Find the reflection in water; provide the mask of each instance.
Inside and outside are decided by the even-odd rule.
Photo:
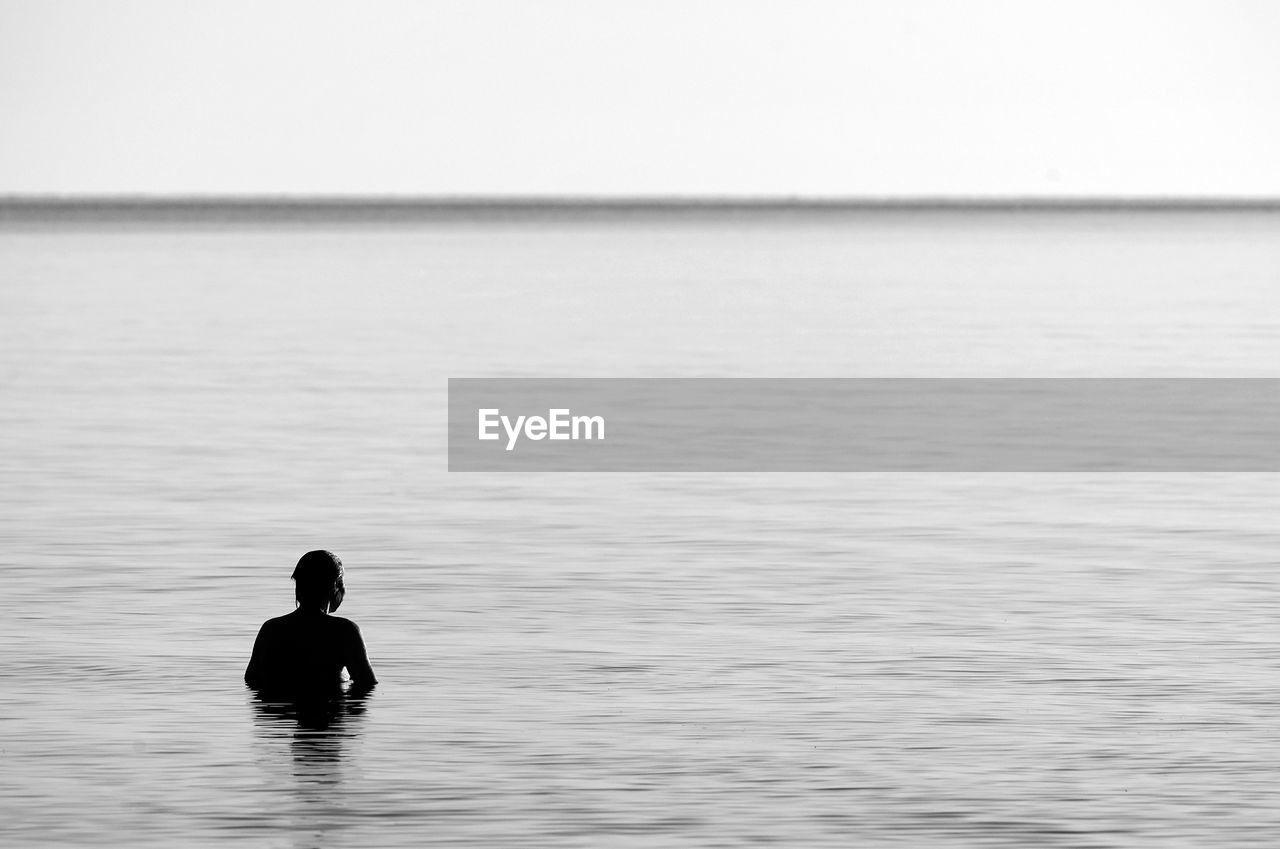
[[[304,700],[284,700],[255,693],[253,698],[255,731],[265,758],[261,762],[268,774],[268,783],[273,792],[266,794],[273,817],[281,820],[297,847],[313,847],[331,842],[354,825],[349,815],[347,789],[344,785],[344,765],[349,762],[349,746],[359,733],[368,704],[368,691],[353,690],[335,697]],[[287,740],[289,755],[285,754],[282,745]]]
[[[266,697],[261,693],[254,693],[255,729],[265,745],[284,739],[289,741],[294,765],[293,774],[304,783],[337,786],[341,779],[340,767],[346,744],[357,736],[369,699],[369,691],[352,691],[332,698],[303,700],[283,700]]]

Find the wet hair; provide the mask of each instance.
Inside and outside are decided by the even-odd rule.
[[[343,583],[343,569],[341,561],[335,554],[326,550],[314,550],[306,553],[299,560],[291,577],[295,582],[295,597],[300,605],[315,606],[323,604],[330,610],[335,610],[340,603],[345,590]]]

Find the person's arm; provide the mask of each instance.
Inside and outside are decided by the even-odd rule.
[[[358,626],[352,621],[346,644],[344,663],[351,677],[353,689],[368,689],[377,684],[377,680],[372,669],[364,642]]]
[[[270,639],[268,632],[269,622],[263,624],[258,633],[244,677],[245,681],[250,687],[258,688],[267,685],[268,646]]]

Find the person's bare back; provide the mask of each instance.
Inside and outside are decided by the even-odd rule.
[[[260,629],[245,676],[248,685],[267,694],[290,698],[331,695],[340,691],[343,668],[350,673],[353,690],[366,691],[377,684],[359,628],[350,620],[329,614],[337,608],[345,594],[341,561],[329,551],[312,551],[303,556],[294,572],[298,608],[291,613],[268,620]]]

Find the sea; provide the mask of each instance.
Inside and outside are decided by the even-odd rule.
[[[1280,835],[1280,477],[1273,473],[449,473],[445,451],[449,377],[1280,377],[1280,209],[724,208],[692,209],[470,209],[415,214],[313,214],[9,216],[0,225],[0,842],[7,846],[526,847],[1266,847]],[[260,623],[294,608],[290,571],[301,553],[332,549],[346,564],[345,614],[361,626],[380,685],[317,722],[254,697],[241,680]]]

